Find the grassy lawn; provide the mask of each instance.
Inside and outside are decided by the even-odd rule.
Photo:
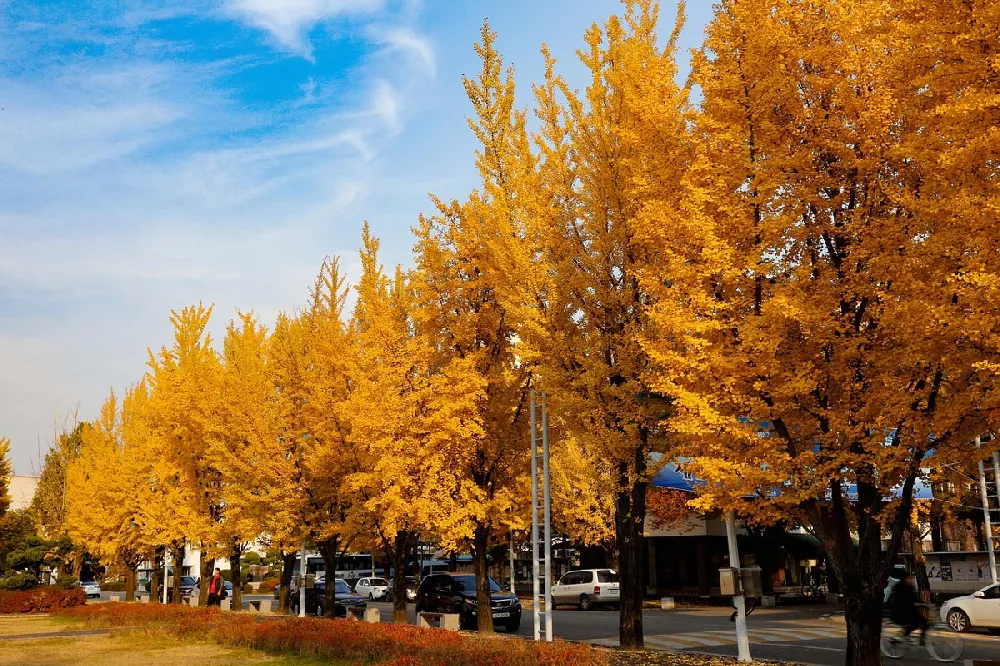
[[[111,634],[25,639],[0,640],[0,662],[5,666],[74,666],[79,664],[109,666],[173,666],[177,664],[197,664],[201,666],[243,666],[249,663],[276,666],[317,666],[321,663],[336,666],[346,666],[346,662],[317,661],[298,658],[272,656],[258,651],[226,647],[210,642],[184,641],[148,633],[119,632]],[[0,616],[0,636],[61,632],[84,629],[80,624],[42,616]]]

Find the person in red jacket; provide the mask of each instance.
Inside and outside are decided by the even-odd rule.
[[[224,582],[222,578],[220,568],[215,568],[213,577],[210,581],[208,599],[208,606],[220,606],[224,593]]]

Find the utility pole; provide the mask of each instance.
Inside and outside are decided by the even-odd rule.
[[[552,641],[551,562],[551,510],[549,473],[548,428],[547,400],[545,394],[537,394],[533,388],[530,394],[530,425],[532,512],[532,558],[534,637],[536,641],[542,640]],[[541,408],[541,435],[539,435],[538,411]],[[540,555],[540,540],[544,540],[544,549]],[[545,587],[543,596],[541,589],[543,582]],[[538,496],[541,487],[542,497]]]
[[[163,598],[162,602],[164,605],[167,604],[168,573],[168,565],[169,547],[164,547],[164,571],[163,594]],[[176,570],[176,564],[175,567]]]
[[[745,598],[742,587],[741,564],[737,541],[735,516],[733,511],[728,511],[726,515],[726,527],[729,551],[730,565],[737,572],[737,586],[736,593],[733,598],[736,611],[735,622],[736,626],[738,653],[738,660],[742,662],[752,661],[750,654],[746,615]]]
[[[510,573],[509,585],[511,594],[516,595],[515,582],[515,562],[514,543],[513,530],[510,531],[509,551]]]
[[[992,525],[992,512],[998,509],[992,507],[990,501],[991,497],[986,476],[986,461],[980,460],[978,467],[982,503],[984,515],[984,534],[988,556],[991,579],[994,584],[998,582],[996,557],[993,540]],[[1000,462],[994,453],[992,459],[994,470],[993,487],[994,495],[997,499],[1000,507]],[[981,447],[982,437],[977,435],[975,442],[977,450]]]
[[[304,617],[306,613],[306,546],[304,541],[301,546],[300,555],[300,565],[299,572],[300,576],[299,595],[299,617]]]

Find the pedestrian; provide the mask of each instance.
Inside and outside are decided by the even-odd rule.
[[[214,575],[210,581],[208,599],[208,606],[220,606],[223,596],[224,586],[224,582],[222,578],[220,569],[216,568],[214,571]]]

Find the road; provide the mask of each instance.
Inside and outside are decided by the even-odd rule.
[[[843,666],[846,646],[846,632],[843,615],[831,614],[832,607],[825,608],[757,609],[748,619],[752,657],[759,659],[792,661],[820,666]],[[668,651],[684,651],[736,656],[734,624],[728,621],[730,610],[721,608],[667,610],[644,610],[644,628],[647,648]],[[553,614],[553,633],[560,638],[612,646],[617,646],[618,615],[616,611],[595,610],[587,612],[561,608]],[[965,648],[962,658],[981,660],[1000,659],[1000,637],[982,633],[964,634]],[[936,664],[923,650],[914,648],[907,657],[895,663],[905,666]],[[526,611],[517,634],[529,637],[533,635],[532,612]],[[392,609],[391,604],[375,602],[369,605],[380,609],[383,621],[391,621]],[[412,604],[408,607],[409,622],[416,623],[415,613]]]
[[[752,657],[759,659],[791,661],[819,666],[843,666],[846,646],[846,632],[843,613],[832,613],[833,607],[759,608],[748,618]],[[736,657],[734,625],[728,620],[729,608],[710,608],[644,611],[644,628],[647,648],[668,651],[698,652]],[[594,610],[587,612],[570,609],[558,609],[553,616],[554,634],[560,638],[616,647],[618,632],[618,612],[609,610]],[[968,660],[1000,660],[1000,637],[982,633],[964,634],[965,648],[962,657]],[[921,649],[914,648],[907,657],[894,663],[904,666],[926,666],[935,662]],[[527,637],[533,636],[532,611],[526,610],[517,634]],[[392,608],[390,603],[374,602],[370,606],[380,609],[382,621],[391,622]],[[244,609],[250,600],[273,599],[273,595],[244,595]],[[408,605],[408,622],[416,624],[414,605]],[[104,592],[101,599],[108,600],[111,594]]]

